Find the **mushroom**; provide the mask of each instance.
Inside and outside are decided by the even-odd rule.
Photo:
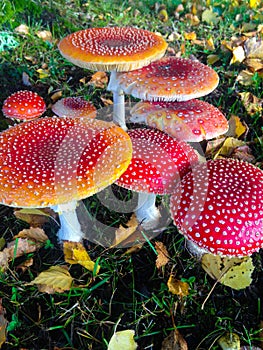
[[[185,58],[179,58],[172,56],[168,56],[155,61],[139,69],[123,73],[117,73],[116,80],[118,85],[124,92],[142,100],[159,101],[185,101],[207,95],[217,87],[219,80],[218,74],[211,68],[203,64],[198,61]]]
[[[130,121],[137,123],[145,122],[149,126],[159,129],[180,140],[191,142],[199,142],[203,140],[208,140],[223,134],[228,131],[229,126],[227,120],[220,110],[209,103],[196,99],[192,99],[192,100],[180,102],[158,102],[142,101],[137,103],[130,111],[131,116]]]
[[[61,117],[69,116],[70,117],[86,117],[95,118],[96,116],[96,109],[92,102],[87,101],[84,99],[80,97],[67,97],[59,100],[55,103],[54,103],[52,107],[52,111],[57,115]]]
[[[258,251],[263,245],[263,171],[254,165],[235,159],[223,159],[210,160],[205,163],[198,164],[191,173],[186,174],[182,179],[180,184],[176,185],[170,200],[170,204],[171,214],[175,224],[180,232],[191,242],[191,245],[199,250],[201,255],[208,252],[216,255],[241,257],[250,255],[254,252]]]
[[[35,92],[28,90],[21,90],[16,92],[11,95],[4,101],[2,109],[3,113],[7,118],[14,119],[21,121],[29,120],[37,118],[43,114],[46,109],[46,105],[44,99]]]
[[[49,207],[58,212],[61,225],[58,235],[59,240],[81,241],[83,234],[76,213],[77,201],[92,195],[98,192],[114,182],[126,169],[130,162],[132,154],[132,146],[131,141],[127,133],[113,123],[87,118],[60,118],[55,116],[42,118],[22,123],[0,133],[0,203],[11,207],[34,208]]]
[[[139,129],[128,130],[128,134],[131,138],[133,150],[133,154],[131,162],[127,169],[119,178],[115,184],[133,191],[139,192],[138,203],[135,213],[139,222],[142,222],[144,229],[151,229],[157,226],[161,215],[155,205],[156,195],[158,194],[163,195],[172,193],[176,184],[197,162],[198,158],[193,148],[189,145],[182,141],[178,141],[161,131],[156,129],[152,129],[138,128]]]
[[[62,39],[58,46],[61,54],[68,60],[77,66],[93,70],[106,71],[110,71],[111,75],[108,90],[113,91],[113,120],[126,130],[124,107],[124,97],[123,92],[119,87],[116,81],[116,71],[127,71],[140,68],[163,56],[168,45],[162,37],[149,31],[130,27],[105,27],[103,28],[95,28],[85,29],[71,34]]]

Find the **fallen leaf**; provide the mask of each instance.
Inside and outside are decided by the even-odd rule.
[[[22,81],[23,85],[27,86],[31,86],[33,84],[31,84],[29,75],[27,73],[23,72],[22,75]]]
[[[256,159],[253,154],[252,151],[248,145],[246,144],[247,145],[240,146],[234,149],[233,154],[232,152],[231,158],[233,158],[245,161],[249,163],[256,163]]]
[[[5,318],[5,316],[4,316],[6,312],[2,305],[2,299],[0,299],[0,348],[5,343],[6,339],[6,330],[8,322]]]
[[[240,83],[241,85],[245,86],[249,86],[253,84],[254,84],[254,73],[248,70],[242,70],[237,76],[236,81]]]
[[[240,350],[240,340],[239,336],[236,333],[228,332],[227,333],[220,337],[218,341],[218,343],[223,350],[230,350],[228,349],[235,350]]]
[[[214,158],[215,159],[221,156],[226,157],[230,157],[236,148],[242,146],[246,144],[245,142],[237,139],[233,137],[227,137],[224,141],[223,143],[214,155],[213,159]]]
[[[34,261],[33,258],[32,258],[25,260],[23,263],[19,264],[16,268],[16,270],[22,270],[23,273],[28,270],[28,267],[32,266]]]
[[[61,293],[71,288],[73,281],[73,279],[68,271],[66,267],[58,266],[51,266],[48,270],[41,272],[34,280],[29,283],[26,284],[29,285],[37,285],[42,292],[47,292],[48,294],[52,294],[56,292]]]
[[[220,21],[220,17],[218,17],[217,13],[216,13],[209,9],[206,9],[202,14],[202,22],[205,22],[210,25],[215,25]]]
[[[211,54],[207,56],[207,63],[210,65],[212,65],[220,60],[220,59],[219,55],[213,54]]]
[[[134,340],[134,336],[135,332],[132,330],[125,330],[123,331],[115,332],[111,338],[109,342],[107,350],[136,350],[137,348],[137,344]]]
[[[181,281],[177,279],[172,275],[170,275],[170,276],[167,283],[168,289],[171,293],[177,295],[181,298],[182,298],[188,295],[189,293],[189,284],[186,282]]]
[[[73,242],[65,241],[63,244],[63,248],[65,259],[65,261],[71,264],[79,264],[86,268],[88,270],[94,273],[94,269],[96,264],[91,259],[88,253],[83,245],[79,242]],[[98,265],[97,264],[95,273],[97,274],[100,270],[100,266]]]
[[[155,248],[157,252],[156,266],[158,269],[164,266],[168,263],[170,259],[169,258],[169,254],[166,247],[165,246],[162,242],[155,242]]]
[[[164,5],[160,5],[158,12],[158,16],[157,14],[158,19],[162,21],[163,22],[167,22],[169,18],[166,8],[166,6]]]
[[[24,24],[20,24],[19,26],[14,29],[15,32],[21,34],[25,34],[25,35],[29,34],[29,28],[28,26]]]
[[[251,257],[244,257],[240,258],[234,257],[221,257],[217,255],[208,254],[208,253],[203,255],[201,261],[202,267],[212,278],[225,285],[237,290],[245,288],[251,284],[252,280],[251,275],[255,267],[254,266]]]
[[[0,251],[3,249],[6,243],[6,239],[5,241],[4,237],[0,237]]]
[[[104,98],[102,95],[100,98],[104,105],[105,106],[113,105],[113,101],[110,99]]]
[[[21,209],[18,209],[14,210],[14,215],[19,219],[26,222],[32,227],[40,227],[44,225],[45,223],[49,222],[50,218],[52,218],[55,220],[56,215],[53,210],[52,210],[48,208],[41,209],[29,208],[25,208]]]
[[[108,77],[106,73],[107,72],[103,72],[99,71],[95,73],[94,73],[91,78],[89,82],[88,81],[88,85],[91,85],[97,88],[101,88],[104,89],[108,82]]]
[[[20,231],[14,238],[22,238],[35,242],[36,244],[41,243],[39,244],[43,244],[48,240],[48,236],[45,233],[43,229],[39,228],[35,228],[31,227],[31,228]]]
[[[179,332],[178,329],[173,330],[175,331],[171,331],[171,333],[163,340],[161,350],[188,350],[188,348],[187,344],[185,340]]]
[[[45,41],[52,42],[52,34],[51,32],[46,30],[41,30],[43,31],[38,31],[36,34],[38,37]]]
[[[244,44],[244,48],[246,55],[247,58],[256,58],[263,59],[263,43],[262,39],[255,36],[254,37],[247,39]]]
[[[121,225],[117,230],[116,228],[115,237],[111,246],[111,248],[117,247],[118,246],[122,246],[123,247],[129,245],[136,245],[141,243],[143,239],[142,233],[140,228],[140,224],[137,219],[135,214],[133,214],[130,219],[126,224],[127,228]]]
[[[228,121],[229,127],[228,131],[225,134],[225,136],[230,137],[238,138],[244,134],[248,133],[248,129],[247,125],[242,122],[239,117],[235,115],[231,115],[231,116]]]
[[[258,71],[261,71],[263,68],[263,59],[255,58],[247,58],[244,62],[245,65],[254,73]]]
[[[215,49],[214,42],[212,37],[209,37],[211,38],[205,40],[205,49],[212,51],[216,50]]]
[[[196,33],[194,32],[185,32],[184,34],[184,38],[187,40],[196,40]]]
[[[243,62],[246,57],[244,49],[242,46],[237,46],[239,47],[234,48],[232,52],[233,57],[232,58],[230,62],[230,64],[233,64],[238,62],[239,63]]]
[[[59,91],[54,92],[50,97],[53,103],[54,103],[59,100],[62,96],[62,90],[57,90]]]
[[[249,92],[241,92],[243,93],[239,93],[239,95],[241,98],[241,100],[246,110],[249,115],[252,115],[258,112],[261,112],[263,107],[263,99],[261,99]]]
[[[38,74],[40,79],[43,79],[49,77],[49,71],[45,69],[39,68],[41,69],[38,69],[36,70]]]
[[[261,2],[260,0],[249,0],[249,4],[250,8],[255,9],[259,6],[260,6]]]

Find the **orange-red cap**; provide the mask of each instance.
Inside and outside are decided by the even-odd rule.
[[[167,44],[161,36],[146,30],[129,27],[105,27],[101,28],[92,28],[79,31],[71,34],[62,39],[58,46],[61,54],[69,61],[78,66],[92,70],[113,71],[128,71],[133,69],[137,69],[163,56],[167,48]]]

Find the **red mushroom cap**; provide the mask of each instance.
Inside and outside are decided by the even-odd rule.
[[[64,203],[85,198],[99,191],[114,182],[126,169],[130,162],[132,154],[132,145],[129,136],[119,127],[112,123],[94,119],[85,118],[81,119],[75,118],[46,117],[22,123],[0,133],[0,203],[15,207],[45,207]]]
[[[235,159],[216,159],[195,166],[194,177],[193,173],[189,173],[184,177],[179,185],[175,187],[170,204],[171,213],[175,224],[181,233],[198,246],[213,254],[220,254],[226,256],[247,256],[260,249],[263,245],[263,171],[255,166],[246,162]]]
[[[130,120],[133,122],[144,122],[149,126],[159,129],[180,140],[191,142],[197,142],[214,138],[227,132],[229,127],[227,119],[224,116],[219,109],[208,103],[194,98],[193,100],[181,102],[157,102],[143,101],[136,104],[130,112],[132,116]]]
[[[57,115],[61,117],[66,117],[64,116],[73,117],[84,117],[95,118],[96,116],[96,109],[92,102],[87,101],[84,99],[80,97],[68,97],[58,100],[52,107],[52,111]]]
[[[117,73],[117,82],[124,92],[140,99],[158,101],[184,101],[207,95],[217,87],[219,80],[217,73],[211,68],[197,61],[184,58],[179,58],[172,56],[164,57],[151,63],[147,66],[130,72],[122,73]]]
[[[58,46],[61,54],[69,61],[78,66],[92,70],[113,71],[126,71],[139,68],[150,63],[150,62],[163,56],[168,45],[161,36],[146,30],[129,27],[105,27],[103,28],[92,28],[79,31],[71,34],[61,40]]]
[[[142,192],[158,194],[168,194],[172,193],[175,185],[181,177],[191,170],[191,167],[197,163],[198,158],[192,147],[184,142],[176,140],[164,133],[156,129],[134,129],[127,132],[131,138],[133,149],[133,154],[131,162],[128,168],[120,177],[116,183],[120,186],[138,192]]]
[[[2,110],[4,115],[8,118],[19,120],[28,120],[37,118],[42,115],[46,111],[46,107],[44,99],[35,92],[27,90],[22,90],[14,93],[7,98],[4,102]]]

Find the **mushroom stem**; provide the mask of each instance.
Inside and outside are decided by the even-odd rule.
[[[80,224],[77,215],[76,211],[77,205],[77,201],[73,201],[64,204],[60,204],[52,207],[52,209],[58,213],[60,222],[60,228],[57,235],[60,242],[65,240],[70,241],[77,242],[81,241],[84,236],[84,233],[82,232]]]
[[[136,216],[139,222],[142,222],[142,225],[144,229],[151,229],[155,228],[158,224],[161,216],[159,211],[155,205],[156,195],[152,193],[146,193],[140,192],[138,198],[138,202],[137,207],[135,211]]]
[[[117,71],[112,71],[110,76],[110,80],[107,89],[113,93],[113,122],[120,126],[123,130],[127,131],[127,128],[125,118],[125,102],[123,89],[119,88],[116,78]]]

